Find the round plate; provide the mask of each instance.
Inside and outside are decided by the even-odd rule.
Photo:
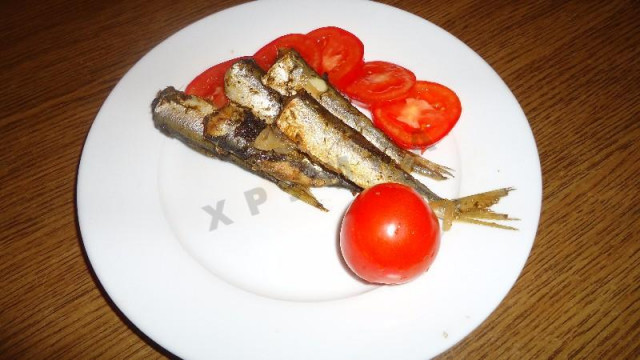
[[[183,358],[281,359],[286,358],[323,359],[424,359],[441,353],[471,332],[498,306],[520,274],[534,241],[541,206],[541,174],[535,142],[523,112],[504,82],[480,57],[453,36],[421,18],[386,5],[365,1],[299,2],[265,1],[243,4],[209,16],[176,33],[142,58],[115,87],[97,116],[86,141],[80,166],[77,192],[78,214],[84,244],[93,269],[114,303],[142,331],[165,348]],[[338,233],[340,220],[353,196],[345,189],[318,189],[313,192],[330,211],[325,213],[287,196],[274,185],[235,166],[199,154],[154,129],[149,106],[158,91],[169,85],[183,90],[190,79],[213,64],[242,55],[250,55],[267,42],[285,33],[304,33],[327,24],[342,27],[359,36],[365,45],[365,59],[392,61],[413,70],[418,78],[442,83],[457,92],[463,105],[463,115],[451,134],[423,156],[455,169],[455,178],[441,183],[419,178],[442,196],[457,197],[507,186],[517,188],[495,208],[519,219],[517,232],[458,223],[443,235],[440,251],[430,270],[416,280],[402,286],[375,286],[361,282],[350,273],[339,258]]]

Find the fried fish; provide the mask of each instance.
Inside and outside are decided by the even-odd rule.
[[[409,173],[415,172],[437,180],[443,180],[452,175],[449,168],[432,162],[418,155],[399,147],[386,135],[382,131],[375,127],[369,118],[361,112],[347,99],[309,66],[306,63],[298,53],[290,49],[283,49],[278,59],[262,78],[264,84],[273,89],[284,96],[292,96],[304,90],[332,114],[359,133],[378,149],[383,152],[403,169]]]
[[[513,229],[510,227],[485,220],[509,220],[507,215],[493,212],[489,208],[509,193],[510,189],[506,188],[458,199],[450,200],[439,196],[406,172],[385,153],[373,145],[361,134],[345,124],[326,109],[311,96],[303,90],[287,100],[280,115],[275,123],[279,130],[295,143],[297,147],[315,162],[334,172],[343,176],[362,188],[368,188],[381,183],[393,182],[410,186],[427,199],[437,216],[443,219],[444,229],[449,229],[453,221],[464,221],[496,227]]]
[[[411,175],[412,171],[439,179],[450,175],[448,169],[397,147],[361,113],[316,73],[293,51],[286,51],[266,74],[251,59],[238,61],[225,73],[225,91],[231,103],[219,110],[202,98],[185,94],[170,87],[160,92],[152,104],[153,119],[157,128],[200,152],[235,164],[274,183],[288,193],[320,209],[327,211],[310,192],[311,187],[333,186],[345,188],[354,193],[380,183],[393,182],[410,186],[427,199],[434,211],[443,221],[443,230],[449,229],[454,220],[508,229],[514,229],[493,220],[511,220],[507,215],[494,212],[489,208],[510,192],[510,187],[456,199],[447,199],[438,195]]]
[[[198,152],[236,164],[242,168],[274,183],[283,190],[313,206],[326,211],[324,207],[310,192],[310,187],[329,186],[339,186],[355,192],[361,190],[349,182],[311,162],[293,146],[287,145],[288,139],[275,138],[271,135],[264,135],[264,125],[251,116],[249,112],[231,104],[227,108],[217,109],[208,102],[198,97],[187,95],[170,86],[158,93],[152,104],[152,115],[155,126],[166,135],[176,138]],[[262,149],[254,146],[257,140],[264,145]]]

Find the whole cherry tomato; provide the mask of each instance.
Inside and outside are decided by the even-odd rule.
[[[343,258],[351,270],[362,279],[372,283],[397,284],[408,282],[426,271],[435,259],[440,243],[440,230],[438,220],[425,200],[413,189],[404,185],[392,183],[384,183],[369,188],[360,193],[351,204],[342,221],[340,236],[340,245]]]

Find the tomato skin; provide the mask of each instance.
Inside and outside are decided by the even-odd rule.
[[[460,117],[462,109],[458,96],[450,89],[440,84],[426,81],[417,81],[415,85],[405,97],[385,102],[375,104],[371,109],[374,124],[384,132],[400,146],[407,149],[424,149],[436,143],[449,133]]]
[[[344,87],[343,91],[351,98],[365,106],[370,107],[376,103],[395,99],[404,96],[414,85],[416,81],[415,74],[408,69],[392,63],[381,61],[366,62],[358,70],[353,81]]]
[[[342,222],[340,236],[340,245],[343,258],[351,270],[361,278],[371,283],[392,284],[400,284],[410,281],[426,271],[435,259],[440,243],[440,230],[437,218],[423,198],[414,190],[408,186],[392,183],[383,183],[365,190],[356,197],[345,214]]]
[[[339,89],[354,79],[357,71],[364,63],[364,45],[360,39],[353,34],[341,28],[333,26],[329,26],[316,29],[306,35],[318,44],[321,56],[320,74],[327,74],[330,83]]]
[[[314,70],[319,71],[321,63],[321,57],[317,42],[303,34],[292,33],[284,35],[277,38],[261,48],[252,56],[256,62],[263,70],[267,71],[276,61],[278,54],[278,49],[283,48],[291,48],[298,52],[302,57]]]
[[[237,61],[247,57],[239,57],[218,64],[211,67],[206,70],[193,79],[188,85],[185,90],[186,94],[199,96],[213,103],[216,107],[221,108],[225,106],[228,102],[227,98],[224,91],[224,77],[227,70]]]

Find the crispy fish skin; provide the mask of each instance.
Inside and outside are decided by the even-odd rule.
[[[282,103],[280,95],[274,90],[263,85],[261,81],[264,71],[256,65],[254,61],[250,59],[240,60],[232,65],[225,75],[225,92],[230,101],[249,109],[259,118],[269,124],[273,123],[281,111],[282,107]]]
[[[225,107],[214,113],[205,117],[204,122],[204,138],[240,158],[246,160],[250,159],[254,167],[274,175],[275,177],[309,187],[341,186],[353,189],[340,177],[311,162],[304,154],[300,152],[287,137],[277,138],[278,134],[268,134],[273,139],[268,139],[268,142],[279,144],[275,149],[258,148],[256,139],[270,129],[269,125],[256,118],[251,111],[231,103]]]
[[[276,122],[276,126],[297,145],[299,149],[314,160],[329,169],[344,176],[362,188],[368,188],[377,184],[389,182],[401,183],[413,187],[429,200],[441,200],[443,199],[403,170],[384,153],[374,146],[361,134],[343,123],[305,92],[301,92],[289,99]]]
[[[241,116],[248,120],[252,114],[264,122],[266,126],[254,121],[250,125],[243,128],[259,128],[263,129],[260,135],[264,135],[274,141],[281,144],[280,151],[283,148],[288,149],[287,154],[292,164],[298,164],[300,169],[311,178],[314,179],[313,187],[324,186],[339,186],[347,188],[354,193],[361,190],[343,179],[325,171],[317,165],[309,161],[306,156],[299,152],[291,141],[285,137],[274,127],[273,123],[282,110],[282,100],[280,95],[274,90],[262,84],[261,79],[265,72],[251,59],[243,59],[233,64],[225,75],[225,92],[232,105],[236,104],[251,111],[251,115],[244,112]],[[232,115],[238,117],[237,110],[235,110],[236,114]],[[319,182],[324,182],[324,184],[314,184]],[[256,141],[255,145],[260,144]]]
[[[251,59],[242,59],[232,65],[225,74],[225,92],[231,103],[232,107],[234,103],[250,111],[255,117],[263,121],[266,126],[254,122],[245,128],[260,127],[263,131],[260,136],[265,135],[282,144],[284,148],[289,149],[288,154],[291,163],[300,165],[300,169],[316,182],[323,181],[327,184],[315,185],[310,185],[315,187],[322,186],[337,186],[349,189],[352,193],[359,192],[360,188],[340,177],[335,178],[335,174],[328,173],[322,168],[308,160],[306,156],[298,151],[293,143],[287,138],[283,136],[273,124],[281,112],[283,101],[279,93],[263,84],[261,79],[266,73]],[[234,122],[222,121],[222,123],[229,124]],[[248,113],[239,117],[249,117]],[[232,116],[238,117],[237,111]],[[255,148],[259,142],[254,142]]]
[[[167,136],[176,138],[190,147],[200,152],[211,153],[210,155],[218,157],[223,154],[222,150],[215,147],[204,139],[203,135],[204,127],[203,119],[216,111],[216,107],[212,104],[206,101],[188,96],[172,87],[168,87],[158,93],[151,106],[152,110],[152,116],[155,127]]]
[[[512,189],[503,189],[454,200],[442,198],[404,171],[384,153],[367,141],[364,136],[342,122],[303,90],[287,101],[275,124],[285,135],[295,142],[298,148],[318,163],[335,172],[344,176],[362,188],[368,188],[377,184],[391,182],[403,184],[413,188],[428,200],[435,213],[444,220],[444,230],[449,229],[453,221],[463,221],[503,228],[513,228],[484,220],[508,220],[506,215],[494,213],[489,208]]]
[[[251,110],[253,114],[265,121],[268,125],[273,123],[282,110],[282,100],[280,94],[263,83],[262,80],[266,74],[251,58],[239,61],[232,65],[225,75],[225,91],[230,100]],[[379,176],[373,171],[368,178],[373,178]],[[283,91],[279,88],[275,89],[285,94],[294,91]],[[385,158],[389,164],[394,164],[393,160]],[[301,67],[295,71],[303,71]],[[264,109],[270,109],[266,113]],[[362,179],[368,179],[364,175]],[[288,69],[282,69],[284,72]]]
[[[219,145],[229,146],[229,144],[217,144],[204,138],[205,119],[218,111],[212,104],[197,97],[187,95],[170,86],[158,93],[152,104],[152,116],[155,126],[166,135],[177,139],[202,154],[230,162],[275,184],[284,191],[319,209],[326,211],[325,207],[310,193],[309,184],[314,184],[314,179],[288,163],[286,157],[276,158],[249,156],[239,156],[233,147],[226,149]]]
[[[294,91],[290,89],[284,90],[278,87],[272,89],[263,83],[263,78],[268,76],[253,60],[249,59],[239,61],[232,65],[225,75],[225,90],[228,96],[231,101],[248,108],[257,116],[269,124],[272,124],[282,110],[282,100],[279,93],[295,93],[301,90]],[[300,59],[303,62],[292,71],[297,72],[303,72],[306,68],[308,73],[314,72]],[[383,166],[391,166],[396,163],[386,155],[376,154],[381,158],[388,162]],[[278,67],[274,65],[270,71],[281,71],[286,72],[292,69],[291,67]],[[325,86],[325,91],[329,91],[323,79],[317,79],[323,83],[314,82],[310,89],[317,90],[312,86]],[[371,172],[368,176],[362,176],[362,179],[373,179],[380,175],[375,172]],[[291,78],[300,78],[306,76],[293,74]],[[270,111],[268,114],[262,110],[267,107]],[[324,97],[331,102],[332,97]],[[283,75],[278,78],[284,78],[289,75]],[[362,144],[370,144],[366,140]],[[290,62],[297,60],[292,57]],[[365,133],[369,129],[370,128],[364,128]],[[359,111],[352,106],[350,107],[356,111]],[[339,99],[346,100],[340,96],[338,96]],[[287,85],[295,86],[297,83]],[[265,104],[271,104],[266,107]]]
[[[360,111],[348,100],[312,69],[306,63],[298,53],[293,50],[287,49],[281,51],[279,58],[262,79],[263,83],[284,96],[292,96],[303,90],[307,92],[324,107],[335,116],[364,136],[366,139],[400,165],[401,168],[409,173],[414,172],[439,180],[443,180],[452,175],[450,169],[432,162],[413,153],[398,147],[389,137],[373,125],[370,119]]]

